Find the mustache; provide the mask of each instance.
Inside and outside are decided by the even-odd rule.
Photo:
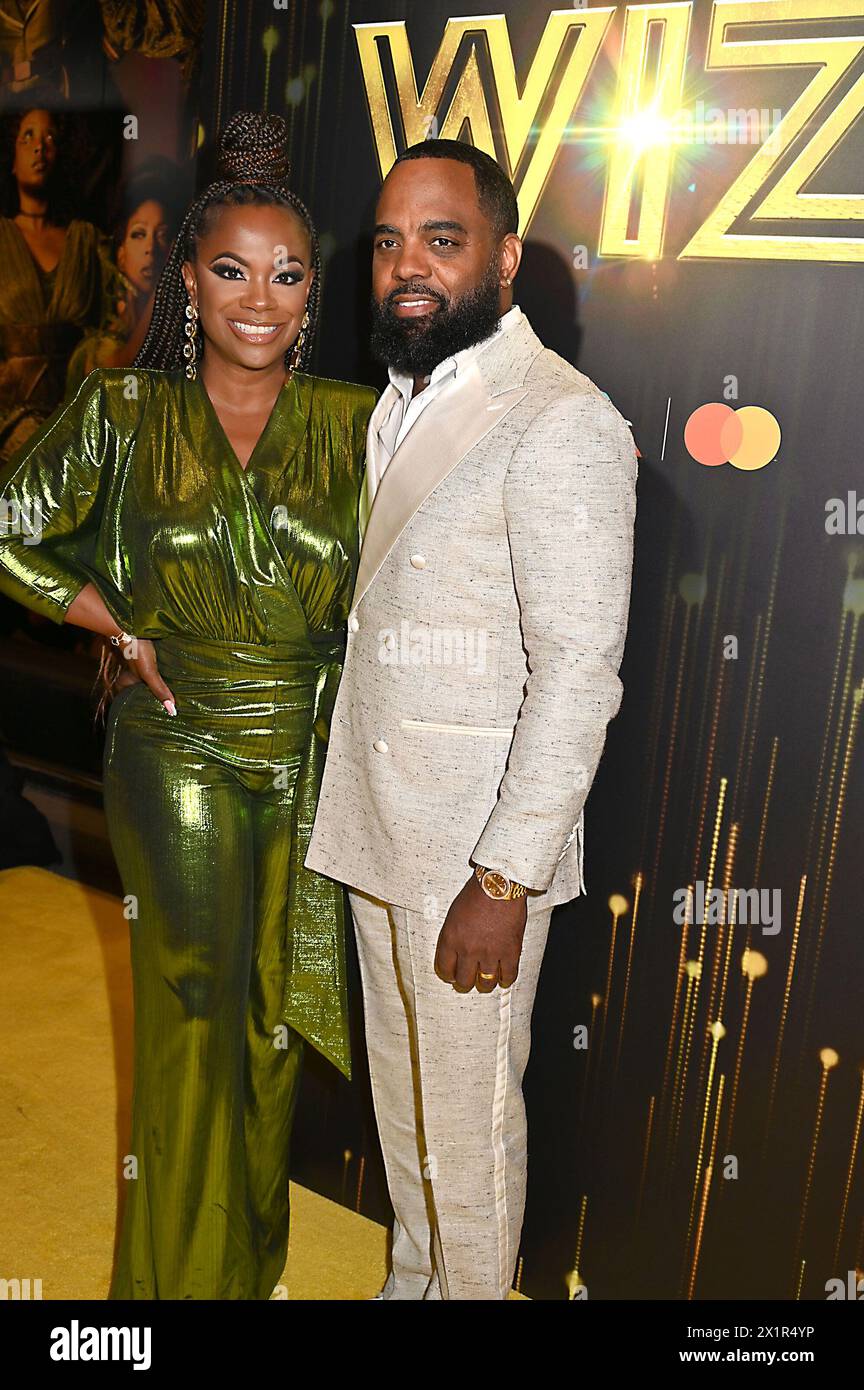
[[[444,295],[425,286],[412,284],[396,288],[388,294],[382,302],[382,308],[391,308],[397,297],[411,295],[432,299],[441,305],[446,307],[447,301]]]

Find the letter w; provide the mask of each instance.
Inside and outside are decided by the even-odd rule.
[[[437,133],[443,138],[458,138],[466,120],[474,143],[502,163],[512,179],[518,169],[540,111],[555,92],[517,191],[520,210],[519,235],[526,235],[568,123],[594,65],[607,29],[617,9],[613,7],[551,11],[520,96],[506,16],[500,15],[449,19],[421,96],[418,87],[405,21],[354,25],[381,178],[385,177],[397,157],[394,128],[385,87],[380,39],[389,43],[406,146],[426,140],[435,121],[463,39],[467,34],[485,35],[501,120],[504,158],[499,158],[478,63],[476,42],[472,40],[449,107]],[[569,33],[580,30],[555,88],[555,74]]]

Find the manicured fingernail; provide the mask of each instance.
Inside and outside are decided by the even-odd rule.
[[[176,708],[173,701],[169,700],[164,700],[163,704],[168,713],[172,716],[176,716]]]

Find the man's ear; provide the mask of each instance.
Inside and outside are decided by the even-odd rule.
[[[515,277],[521,262],[523,247],[523,241],[514,233],[507,233],[501,242],[500,257],[500,264],[502,276],[512,281]]]

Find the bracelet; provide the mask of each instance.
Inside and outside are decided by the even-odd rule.
[[[134,636],[123,631],[116,635],[110,635],[109,639],[112,645],[116,648],[124,647],[135,641]]]

